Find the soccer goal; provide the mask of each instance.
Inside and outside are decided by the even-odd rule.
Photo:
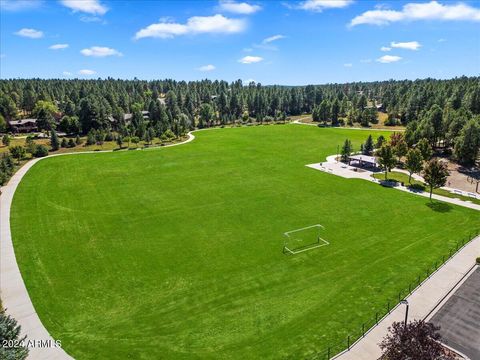
[[[283,253],[293,255],[297,254],[318,248],[324,246],[329,245],[328,241],[322,238],[320,232],[325,228],[319,224],[308,226],[303,228],[292,230],[284,233],[284,242]]]

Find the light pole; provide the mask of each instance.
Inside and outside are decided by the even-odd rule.
[[[406,305],[405,317],[404,324],[404,330],[406,330],[407,324],[408,313],[409,309],[409,305],[408,301],[404,299],[399,303]]]
[[[337,143],[337,157],[336,155],[337,163],[338,163],[339,148],[339,146]]]

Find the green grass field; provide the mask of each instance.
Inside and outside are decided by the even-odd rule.
[[[376,312],[385,312],[384,305],[412,282],[459,241],[480,227],[480,216],[475,211],[450,205],[431,207],[430,200],[361,180],[348,180],[305,167],[309,163],[324,161],[348,136],[357,149],[369,132],[294,125],[273,125],[196,132],[196,141],[176,147],[138,151],[75,155],[43,159],[28,172],[15,194],[11,218],[13,237],[17,258],[30,295],[42,321],[53,336],[60,339],[67,352],[79,359],[257,359],[304,358],[335,344],[335,352],[346,346],[347,334],[358,334],[362,322],[371,323]],[[283,232],[318,223],[326,226],[322,234],[330,245],[296,255],[283,255]]]

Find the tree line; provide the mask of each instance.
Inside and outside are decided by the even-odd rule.
[[[143,140],[149,137],[160,137],[168,130],[178,137],[191,129],[230,124],[237,122],[262,122],[283,121],[289,116],[311,114],[314,121],[335,126],[358,124],[362,126],[369,126],[378,122],[377,107],[387,114],[386,125],[406,125],[406,142],[411,146],[425,137],[433,147],[440,146],[455,149],[455,155],[461,163],[473,163],[477,157],[480,144],[480,77],[461,77],[448,80],[425,79],[421,80],[388,81],[298,86],[263,86],[259,83],[243,84],[241,80],[233,82],[204,80],[187,82],[168,79],[155,81],[102,79],[95,80],[23,79],[0,80],[0,132],[8,130],[7,122],[14,119],[36,117],[39,129],[48,131],[54,129],[73,135],[86,134],[95,131],[116,131],[124,137],[137,137]],[[147,120],[142,112],[149,111]]]

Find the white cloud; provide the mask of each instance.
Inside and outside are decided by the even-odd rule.
[[[122,53],[114,49],[106,47],[92,46],[94,47],[84,49],[79,52],[85,56],[99,57],[116,56],[122,56]]]
[[[87,23],[100,22],[105,22],[101,17],[97,16],[84,16],[86,15],[79,17],[80,21]]]
[[[26,37],[34,39],[42,38],[44,35],[42,31],[37,30],[29,28],[22,28],[22,29],[16,32],[15,35]]]
[[[385,55],[376,60],[381,63],[391,63],[399,61],[402,59],[400,56],[389,55]]]
[[[64,49],[69,47],[69,44],[54,44],[49,47],[49,49],[56,50]]]
[[[242,82],[244,85],[248,85],[253,82],[254,83],[258,82],[257,81],[251,78],[249,79],[243,80]]]
[[[372,59],[361,59],[360,62],[363,63],[371,63],[372,61]]]
[[[307,0],[299,4],[298,8],[305,10],[320,12],[325,9],[336,8],[343,8],[353,3],[353,0]]]
[[[240,63],[247,64],[257,63],[263,61],[263,58],[258,56],[246,56],[240,59],[239,60]]]
[[[212,71],[216,69],[216,67],[214,65],[210,64],[202,66],[201,65],[198,69],[199,71],[206,72]]]
[[[78,74],[83,75],[92,75],[96,74],[96,71],[88,69],[83,69],[78,71]]]
[[[350,68],[354,65],[351,63],[346,63],[342,65],[345,67]]]
[[[42,0],[0,0],[0,8],[1,10],[10,11],[19,11],[32,9],[37,8],[41,6],[43,2]]]
[[[262,42],[263,44],[267,44],[278,40],[283,39],[286,37],[283,35],[277,34],[279,35],[275,35],[265,38]]]
[[[480,21],[480,9],[476,8],[464,3],[450,4],[443,5],[436,1],[431,1],[427,3],[409,3],[403,6],[401,11],[380,9],[367,11],[351,20],[350,26],[354,26],[362,24],[383,25],[387,25],[393,22],[404,21],[433,20],[451,21],[455,20]]]
[[[442,43],[442,42],[446,42],[447,40],[443,38],[441,38],[437,40],[437,42]]]
[[[382,51],[387,52],[391,50],[391,48],[389,47],[383,46],[379,49]]]
[[[160,38],[172,38],[176,36],[189,34],[212,33],[238,33],[243,31],[246,27],[246,22],[242,19],[234,19],[225,17],[219,14],[211,16],[198,16],[190,17],[185,24],[176,23],[167,21],[149,25],[145,28],[138,31],[135,36],[136,39],[149,37]]]
[[[71,76],[72,74],[72,73],[67,71],[63,71],[62,75],[63,73],[63,76]]]
[[[83,12],[96,15],[103,15],[109,10],[105,5],[101,4],[99,0],[61,0],[61,4],[71,9],[75,12]]]
[[[238,3],[232,0],[220,0],[218,8],[219,11],[223,11],[233,13],[240,14],[244,14],[246,15],[254,13],[262,9],[261,6],[257,5],[252,5],[244,2],[240,3]]]
[[[391,42],[390,46],[393,48],[398,48],[412,50],[418,50],[421,46],[422,45],[418,42],[416,41],[412,41],[410,42]]]

